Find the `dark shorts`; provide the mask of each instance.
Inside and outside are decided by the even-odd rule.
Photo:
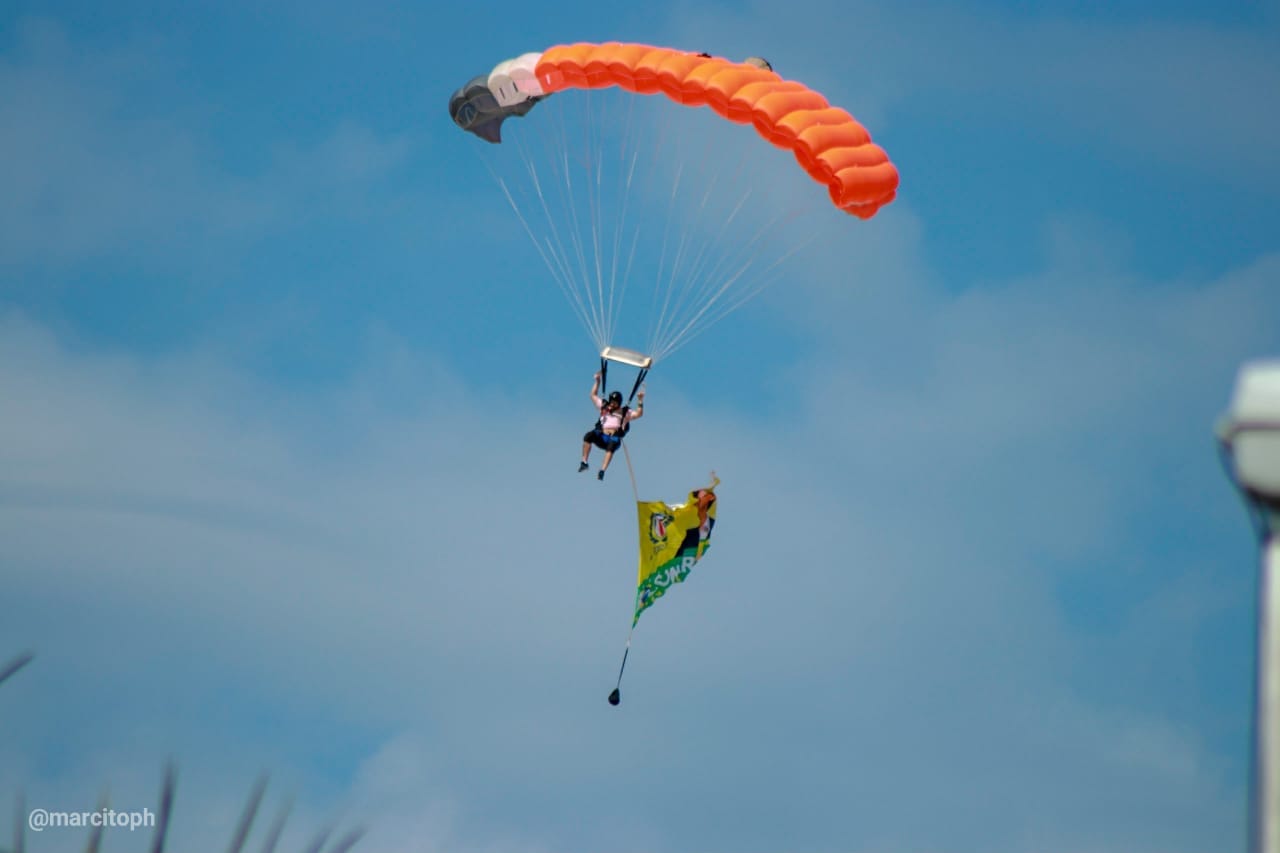
[[[616,451],[621,443],[621,437],[617,435],[607,435],[600,431],[593,429],[584,435],[583,441],[591,444],[603,450],[610,451]]]

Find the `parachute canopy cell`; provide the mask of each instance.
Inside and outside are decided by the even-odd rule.
[[[489,74],[476,77],[454,93],[450,101],[450,115],[458,126],[494,144],[501,141],[500,127],[505,118],[526,115],[541,98],[564,90],[615,87],[637,94],[662,94],[684,106],[705,106],[729,121],[751,125],[764,140],[792,152],[801,168],[814,180],[826,187],[833,205],[860,218],[868,219],[896,197],[899,175],[883,149],[871,142],[870,133],[845,110],[833,106],[820,94],[798,82],[782,79],[767,61],[755,56],[740,62],[675,49],[613,42],[601,44],[582,43],[552,47],[541,53],[528,53],[499,63]]]
[[[536,96],[522,95],[514,99],[509,91],[512,86],[510,77],[500,79],[505,85],[495,90],[492,86],[493,75],[483,75],[474,78],[454,93],[450,100],[449,108],[451,117],[458,126],[473,133],[491,143],[501,143],[500,127],[503,121],[509,116],[523,116],[531,110],[538,100]]]

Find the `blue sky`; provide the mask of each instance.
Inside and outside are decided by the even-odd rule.
[[[269,813],[292,801],[289,850],[327,822],[370,828],[358,850],[1220,851],[1244,844],[1255,548],[1244,512],[1220,470],[1211,434],[1241,361],[1280,352],[1280,7],[1275,2],[1070,4],[805,2],[782,4],[650,4],[627,11],[580,4],[431,8],[415,4],[7,4],[0,14],[0,324],[0,662],[29,648],[37,659],[0,688],[0,797],[55,810],[88,807],[106,787],[118,809],[153,804],[166,759],[179,763],[175,850],[223,845],[252,778],[270,771]],[[871,222],[852,221],[788,265],[786,279],[654,370],[647,414],[630,439],[642,497],[679,500],[714,468],[724,480],[715,548],[686,584],[643,617],[618,709],[605,704],[627,629],[634,576],[632,494],[620,468],[603,485],[574,474],[595,354],[478,157],[444,110],[453,89],[507,57],[579,39],[661,43],[733,57],[761,55],[860,117],[901,170],[900,198]],[[764,198],[805,179],[791,167],[758,176]],[[117,832],[103,849],[136,849],[138,840]],[[30,850],[66,848],[47,833]]]

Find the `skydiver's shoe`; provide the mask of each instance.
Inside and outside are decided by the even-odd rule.
[[[580,462],[578,469],[579,474],[580,473],[588,469],[588,462]]]
[[[605,471],[603,469],[599,471],[597,475],[597,479],[601,481],[604,479],[605,475]]]

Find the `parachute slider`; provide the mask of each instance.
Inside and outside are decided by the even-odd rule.
[[[607,346],[599,353],[603,359],[620,363],[646,370],[653,365],[653,358],[636,351],[617,347]]]

